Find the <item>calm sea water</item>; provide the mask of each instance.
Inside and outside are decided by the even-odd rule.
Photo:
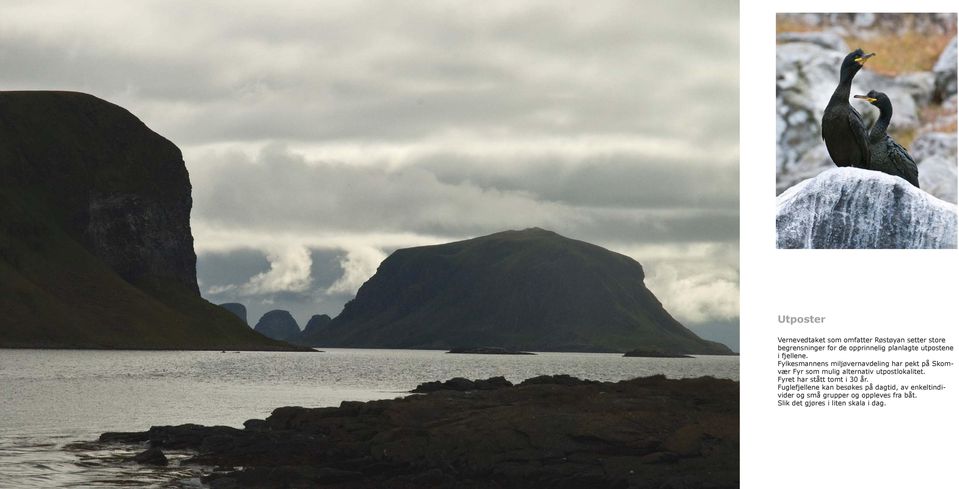
[[[275,407],[294,405],[314,407],[335,406],[345,400],[368,400],[401,397],[421,382],[457,377],[484,378],[501,375],[514,382],[538,375],[563,373],[587,379],[614,381],[661,373],[673,379],[706,375],[739,380],[739,357],[703,356],[691,359],[626,358],[616,354],[566,353],[542,353],[535,355],[452,355],[439,351],[397,350],[330,349],[322,353],[86,351],[65,350],[0,350],[0,488],[95,487],[199,487],[199,469],[177,463],[188,454],[172,453],[170,467],[153,469],[122,461],[136,451],[115,449],[107,450],[86,444],[106,431],[143,431],[154,425],[193,423],[241,427],[244,420],[267,417]]]

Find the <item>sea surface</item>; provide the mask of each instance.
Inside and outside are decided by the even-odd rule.
[[[89,443],[106,431],[146,431],[150,426],[192,423],[241,427],[244,420],[267,417],[278,406],[334,407],[344,400],[360,401],[402,397],[421,382],[461,377],[476,379],[502,375],[514,383],[540,374],[566,374],[594,380],[615,381],[656,374],[679,378],[708,375],[739,380],[739,357],[730,356],[700,356],[690,359],[626,358],[618,354],[574,353],[540,353],[536,355],[461,355],[422,350],[327,349],[323,353],[42,350],[0,350],[0,488],[101,487],[201,487],[199,476],[202,468],[179,464],[189,453],[168,453],[172,464],[164,468],[142,467],[124,459],[138,452],[138,448],[107,448]]]

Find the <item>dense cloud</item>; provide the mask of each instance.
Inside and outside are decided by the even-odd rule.
[[[631,255],[645,265],[651,288],[680,320],[701,325],[730,323],[738,318],[738,9],[733,1],[623,2],[534,1],[500,2],[98,2],[90,6],[64,1],[9,2],[0,18],[0,85],[4,89],[66,89],[90,92],[126,107],[183,149],[194,187],[193,223],[203,293],[214,302],[236,300],[248,304],[252,322],[273,306],[291,309],[302,324],[312,313],[335,314],[388,253],[400,247],[430,244],[535,225]]]

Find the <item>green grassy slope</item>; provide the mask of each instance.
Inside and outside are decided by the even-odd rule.
[[[109,242],[109,248],[95,250],[82,225],[91,195],[110,197],[115,194],[132,195],[145,201],[167,198],[166,194],[186,195],[186,220],[189,212],[189,181],[181,160],[175,146],[148,129],[127,111],[87,95],[62,92],[0,92],[0,347],[176,349],[253,349],[286,350],[293,347],[258,335],[234,315],[199,298],[191,265],[195,266],[188,221],[174,223],[184,229],[171,230],[171,234],[189,240],[189,255],[163,257],[165,242],[142,241],[126,243],[97,235]],[[136,256],[158,256],[182,269],[163,272],[163,267],[137,263]],[[126,267],[120,272],[107,264],[110,259]],[[144,153],[143,159],[157,158],[141,165],[138,152]],[[116,252],[121,258],[97,256],[109,252]]]
[[[670,316],[644,284],[643,268],[631,258],[582,241],[572,240],[539,228],[522,231],[509,231],[455,243],[398,250],[383,262],[374,276],[358,291],[357,296],[329,326],[315,333],[309,341],[319,346],[446,348],[457,346],[493,346],[526,350],[565,351],[626,351],[637,348],[695,354],[727,354],[731,351],[723,345],[701,339]]]

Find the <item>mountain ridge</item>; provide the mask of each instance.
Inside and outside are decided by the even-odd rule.
[[[397,250],[381,263],[375,275],[366,282],[338,316],[313,336],[312,346],[443,349],[480,346],[532,351],[599,351],[622,352],[638,348],[696,354],[732,354],[727,346],[704,340],[675,320],[643,283],[645,276],[642,266],[632,258],[583,241],[571,239],[538,227],[519,231],[513,230],[456,242]]]

